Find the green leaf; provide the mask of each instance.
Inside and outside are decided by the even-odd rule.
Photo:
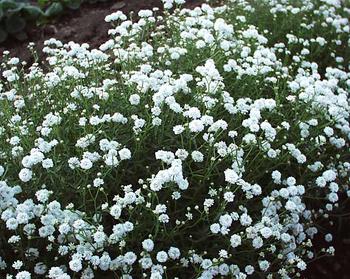
[[[12,35],[17,39],[17,40],[22,41],[26,40],[28,37],[26,32],[22,31],[19,32]]]
[[[29,3],[29,0],[14,0],[15,2],[20,3]]]
[[[0,43],[4,42],[7,38],[8,37],[8,33],[4,29],[3,27],[0,27]]]
[[[45,15],[48,17],[56,16],[62,13],[63,9],[63,7],[61,3],[56,2],[54,3],[53,3],[49,6],[45,12]]]
[[[6,11],[10,9],[15,9],[17,7],[17,3],[11,0],[3,0],[0,2],[2,7],[4,11]]]
[[[7,32],[11,34],[17,33],[21,31],[25,28],[26,22],[24,19],[18,16],[12,15],[12,16],[6,19],[5,24]]]
[[[44,7],[47,3],[48,4],[49,1],[47,0],[38,0],[37,2],[40,7]]]
[[[23,3],[18,3],[15,5],[17,6],[10,9],[8,9],[7,13],[8,11],[8,13],[15,14],[21,11],[21,10],[27,5]]]
[[[44,15],[43,14],[42,10],[38,7],[32,6],[33,5],[29,5],[24,8],[25,13],[27,14],[30,19],[35,19],[39,17],[40,15]]]
[[[0,21],[1,21],[4,15],[3,9],[1,5],[0,7]]]
[[[66,4],[67,7],[74,10],[79,9],[80,5],[81,5],[81,1],[79,0],[69,0],[71,1],[67,1]]]

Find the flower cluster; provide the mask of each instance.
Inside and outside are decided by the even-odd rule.
[[[321,254],[334,254],[333,246],[315,249],[313,239],[319,232],[316,224],[339,207],[340,201],[350,195],[349,182],[350,113],[349,30],[350,6],[339,0],[253,0],[227,0],[220,6],[212,7],[206,4],[192,9],[178,8],[185,0],[164,0],[164,12],[157,9],[140,11],[137,20],[132,21],[120,11],[105,17],[114,26],[109,31],[110,39],[97,49],[90,49],[89,44],[63,43],[53,38],[45,42],[46,62],[29,65],[4,53],[0,93],[0,276],[7,279],[132,278],[241,278],[291,278],[306,269],[308,261]],[[333,236],[325,231],[325,240],[331,244]]]

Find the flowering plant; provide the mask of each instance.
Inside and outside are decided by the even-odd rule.
[[[89,50],[89,44],[63,43],[54,39],[47,40],[43,50],[47,55],[47,61],[42,65],[35,63],[26,70],[17,59],[5,55],[0,96],[0,215],[1,244],[0,273],[9,278],[23,279],[34,278],[66,279],[71,278],[185,278],[290,278],[306,268],[307,262],[322,253],[333,254],[333,246],[315,251],[312,238],[318,233],[317,222],[338,206],[338,197],[349,195],[349,90],[350,86],[349,61],[349,7],[337,0],[264,0],[254,1],[232,0],[214,8],[206,4],[191,10],[178,8],[182,0],[164,0],[165,14],[160,14],[157,9],[140,11],[139,20],[132,22],[120,11],[105,17],[114,26],[109,32],[111,38],[97,49]],[[332,235],[325,234],[326,241],[332,241]]]

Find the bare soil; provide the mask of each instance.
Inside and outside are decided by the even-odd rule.
[[[22,42],[12,39],[8,40],[2,45],[0,45],[0,56],[5,49],[11,51],[11,56],[15,56],[30,63],[32,58],[30,53],[27,48],[28,42],[33,42],[37,45],[37,49],[42,49],[44,41],[51,38],[55,38],[65,43],[71,41],[78,43],[88,43],[91,48],[97,48],[108,39],[107,31],[111,28],[110,24],[104,21],[105,17],[115,11],[120,10],[126,14],[135,13],[142,9],[150,9],[154,7],[161,7],[161,0],[110,0],[106,2],[101,2],[94,4],[83,4],[79,10],[68,10],[61,16],[51,23],[41,27],[37,27],[27,28],[28,39]],[[187,0],[186,7],[193,7],[201,4],[204,0]]]

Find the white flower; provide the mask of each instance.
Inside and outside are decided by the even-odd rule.
[[[189,127],[190,131],[195,133],[200,132],[204,130],[204,126],[202,121],[200,120],[194,119],[196,120],[192,120],[189,124]]]
[[[64,274],[63,270],[59,267],[52,267],[49,271],[49,275],[48,273],[49,278],[54,279],[55,279],[59,276]]]
[[[156,271],[154,272],[152,272],[150,278],[151,279],[163,279],[163,277],[160,272]]]
[[[64,235],[71,231],[71,228],[69,224],[65,223],[64,223],[60,225],[58,229],[60,233]]]
[[[99,232],[96,232],[93,236],[95,242],[97,243],[101,243],[105,241],[106,237],[105,233],[103,232],[97,231]]]
[[[71,169],[74,169],[80,165],[80,162],[78,158],[77,157],[73,157],[68,160],[68,164]]]
[[[48,158],[46,160],[45,158],[42,162],[42,164],[43,168],[48,169],[53,167],[53,160]]]
[[[297,205],[293,202],[294,201],[288,200],[285,206],[286,209],[290,211],[293,211],[297,209]]]
[[[122,209],[119,205],[115,204],[117,205],[113,205],[110,209],[110,213],[115,219],[119,219],[121,215],[122,211]]]
[[[142,18],[143,17],[147,17],[145,18],[150,17],[154,14],[153,13],[151,10],[141,10],[138,12],[138,16]]]
[[[253,266],[249,265],[248,264],[245,268],[245,272],[249,275],[253,274],[255,269],[254,268]]]
[[[241,237],[239,235],[235,234],[231,236],[230,241],[232,247],[235,248],[241,245]]]
[[[270,228],[266,227],[265,227],[261,229],[260,232],[263,237],[267,239],[268,238],[272,235],[272,230]]]
[[[205,47],[206,45],[205,41],[201,40],[198,40],[196,43],[196,48],[200,49]]]
[[[170,217],[166,214],[163,214],[159,215],[158,219],[160,223],[169,223],[170,219]]]
[[[127,160],[131,158],[131,152],[128,148],[124,148],[120,150],[119,149],[118,153],[120,157],[121,160]]]
[[[10,65],[16,65],[20,62],[19,58],[15,57],[12,57],[7,63]]]
[[[224,194],[224,198],[226,202],[233,202],[235,197],[236,196],[232,193],[234,192],[225,192]]]
[[[197,151],[193,151],[191,154],[191,156],[194,162],[203,162],[204,158],[204,156],[201,152]]]
[[[115,12],[111,14],[106,16],[105,19],[106,22],[110,22],[119,20],[119,19],[123,21],[127,19],[127,17],[122,13],[124,12],[118,11],[116,12]]]
[[[212,261],[208,259],[204,259],[201,264],[201,266],[203,269],[207,269],[212,266]]]
[[[34,268],[35,275],[36,274],[41,275],[44,275],[47,271],[47,267],[44,263],[40,262],[36,264]]]
[[[229,214],[225,214],[225,215],[220,216],[219,221],[221,225],[228,228],[229,227],[232,225],[232,218]]]
[[[140,96],[137,94],[132,94],[131,96],[130,94],[129,101],[131,105],[138,105],[140,102]]]
[[[16,279],[31,279],[31,274],[27,271],[22,271],[16,274]]]
[[[129,265],[131,265],[136,261],[137,257],[135,253],[131,252],[127,252],[124,256],[124,261]]]
[[[324,171],[322,175],[324,179],[328,182],[334,181],[336,179],[337,175],[335,171],[331,170],[326,170],[328,171]]]
[[[140,262],[142,268],[145,269],[149,269],[151,267],[153,263],[152,264],[152,259],[148,257],[143,257],[145,258],[141,258],[139,262]]]
[[[189,153],[184,149],[178,149],[175,153],[176,156],[183,161],[184,160],[188,157]]]
[[[263,261],[259,261],[259,266],[262,271],[266,271],[270,266],[270,263],[268,261],[264,260]]]
[[[170,247],[168,251],[168,254],[170,258],[174,260],[179,259],[181,254],[179,249],[176,247]]]
[[[224,173],[225,175],[225,181],[231,184],[235,184],[238,181],[239,177],[238,175],[234,170],[230,169],[226,169]]]
[[[145,239],[142,243],[142,245],[143,249],[149,252],[151,252],[153,250],[154,246],[154,242],[150,239]]]
[[[220,229],[220,225],[217,223],[215,223],[211,225],[210,228],[211,232],[215,234],[219,233],[221,228]]]
[[[32,178],[32,171],[26,168],[25,168],[21,170],[19,174],[19,177],[21,181],[25,182],[29,182]]]
[[[95,178],[93,182],[93,186],[95,187],[99,187],[103,185],[104,184],[104,180],[100,178]]]
[[[88,170],[92,168],[93,164],[90,159],[85,158],[81,160],[80,163],[80,167],[85,170]]]
[[[305,270],[307,266],[305,262],[301,260],[297,263],[297,267],[301,270]]]
[[[321,176],[316,179],[316,183],[318,187],[322,187],[322,188],[326,186],[327,182],[327,180],[322,176]]]
[[[161,251],[157,253],[156,258],[158,262],[163,263],[167,261],[168,260],[168,256],[166,252],[165,251]]]
[[[160,160],[167,164],[171,164],[172,162],[175,158],[174,153],[169,151],[166,151],[160,150],[155,153],[156,160]]]
[[[12,267],[17,270],[21,269],[22,265],[23,267],[23,262],[18,260],[16,261],[12,264]]]
[[[78,272],[82,269],[82,265],[81,260],[77,259],[72,259],[69,263],[69,267],[72,271],[77,272]]]
[[[281,173],[278,171],[276,170],[272,172],[272,179],[273,179],[275,184],[280,184],[281,182]]]
[[[14,218],[9,218],[6,222],[6,227],[10,230],[16,230],[18,226],[18,221]]]
[[[181,125],[177,125],[173,127],[173,130],[174,134],[178,135],[179,134],[180,134],[185,130],[183,126]]]
[[[333,238],[332,234],[329,233],[325,235],[325,239],[327,242],[331,242],[333,239]]]
[[[244,213],[240,216],[240,223],[244,226],[248,226],[252,223],[252,219],[251,218],[248,214]]]

